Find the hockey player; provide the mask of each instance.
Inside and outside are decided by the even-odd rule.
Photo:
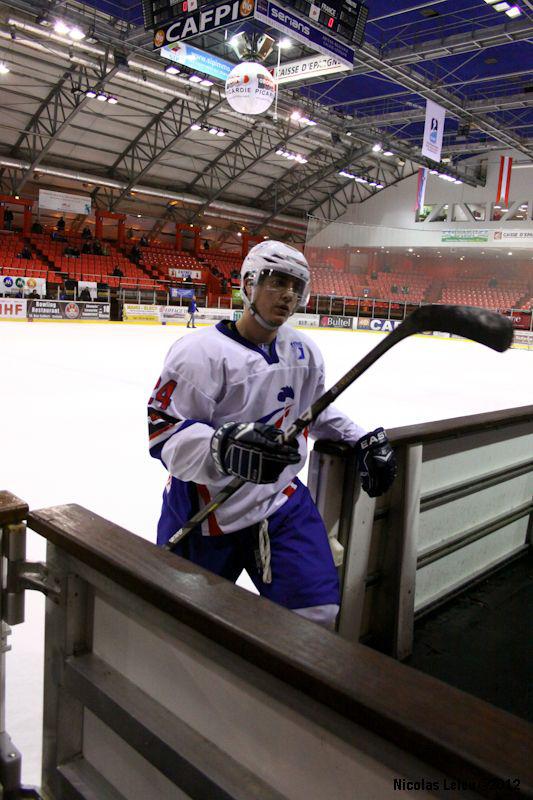
[[[169,473],[158,530],[157,542],[164,545],[198,509],[207,503],[236,475],[248,482],[173,549],[176,553],[234,582],[245,568],[261,595],[323,625],[333,628],[339,605],[339,585],[325,527],[306,487],[296,477],[306,461],[308,436],[352,443],[357,455],[363,488],[373,497],[388,490],[396,473],[395,457],[382,427],[370,434],[330,405],[296,441],[282,445],[279,435],[325,391],[323,358],[312,339],[284,324],[299,305],[306,305],[310,292],[310,276],[307,261],[299,251],[281,242],[265,241],[252,248],[242,264],[240,281],[245,313],[236,323],[225,321],[177,341],[171,348],[149,403],[150,455],[160,459]]]

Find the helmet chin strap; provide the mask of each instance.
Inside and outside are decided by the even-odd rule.
[[[265,329],[271,332],[276,330],[281,326],[267,322],[259,313],[254,302],[249,305],[250,312],[259,325]]]

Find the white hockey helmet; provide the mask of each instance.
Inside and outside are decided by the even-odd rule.
[[[280,241],[268,240],[255,245],[246,256],[241,267],[241,281],[240,288],[244,306],[253,309],[256,289],[262,279],[273,272],[277,272],[294,277],[298,282],[298,305],[306,306],[309,300],[310,292],[310,272],[308,262],[302,253],[295,248]],[[246,295],[245,286],[247,286],[251,296]]]

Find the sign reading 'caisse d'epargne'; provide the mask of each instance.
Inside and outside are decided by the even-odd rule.
[[[255,0],[221,0],[203,7],[199,10],[179,17],[170,23],[157,29],[154,34],[154,48],[157,49],[175,42],[187,39],[200,34],[210,32],[251,17],[255,8]]]

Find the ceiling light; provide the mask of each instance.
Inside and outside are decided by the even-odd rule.
[[[215,127],[211,127],[210,129],[209,127],[209,133],[213,135],[217,135],[219,129]]]
[[[204,79],[201,79],[200,83],[202,86],[206,86],[208,87],[213,86],[214,82],[206,78],[202,78]]]
[[[507,255],[510,256],[514,255],[513,254],[512,251],[508,251]]]
[[[511,8],[510,7],[509,3],[505,2],[499,2],[492,6],[498,12],[506,11]]]
[[[99,91],[96,97],[97,100],[101,102],[105,102],[107,100],[107,96],[104,92],[100,91]]]
[[[92,89],[87,89],[85,93],[86,97],[91,99],[96,97],[97,95],[97,93]]]
[[[455,179],[454,182],[456,184],[461,184],[463,183],[462,180],[458,179]]]
[[[137,214],[137,218],[141,218],[143,216],[141,214]]]
[[[346,134],[349,137],[353,136],[352,135],[351,131],[347,131]]]
[[[383,152],[383,155],[388,157],[394,155],[392,151],[388,150]]]
[[[222,137],[224,137],[226,134],[225,130],[221,129],[219,129],[217,133],[217,136]]]
[[[170,64],[166,66],[164,70],[166,74],[173,75],[178,75],[180,72],[179,68],[177,68],[174,64]]]
[[[382,149],[382,145],[378,143],[377,143],[373,145],[372,150],[374,152],[380,152]]]
[[[242,234],[239,230],[239,232],[237,232],[237,236],[240,237],[242,236]]]
[[[9,67],[3,62],[0,62],[0,74],[4,75],[9,73],[10,71]]]
[[[208,226],[207,224],[206,230],[211,230],[212,228],[213,227],[209,224]]]
[[[85,38],[85,34],[81,29],[77,27],[73,27],[69,32],[69,37],[75,41],[80,41],[84,39]]]
[[[490,5],[492,5],[499,1],[497,0],[485,0],[486,3]]]
[[[408,247],[408,252],[412,253],[413,252],[413,248],[411,246],[409,249]]]
[[[291,113],[291,117],[290,118],[295,121],[296,121],[300,120],[302,115],[300,111],[299,111],[296,110]]]
[[[280,40],[277,44],[277,46],[281,49],[288,49],[292,46],[292,42],[289,38],[285,38]]]
[[[54,31],[59,35],[68,35],[70,31],[70,30],[69,26],[64,23],[63,21],[59,20],[55,22],[54,27]]]
[[[506,10],[505,14],[511,18],[515,18],[521,15],[521,9],[517,6],[513,6],[507,10]]]
[[[118,99],[114,96],[109,96],[107,99],[107,101],[111,104],[116,104],[118,103]]]
[[[192,130],[196,131],[201,129],[201,125],[197,123],[193,123],[191,126],[191,130]]]
[[[195,74],[191,74],[189,77],[189,81],[195,83],[200,83],[202,82],[202,78],[199,76]]]

